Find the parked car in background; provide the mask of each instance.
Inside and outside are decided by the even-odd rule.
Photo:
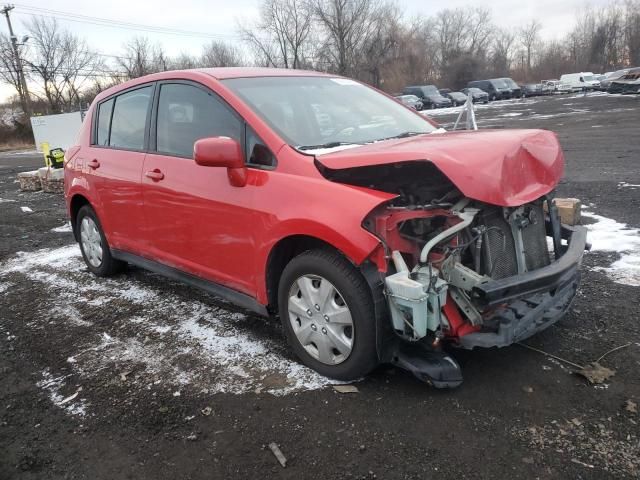
[[[612,81],[608,89],[608,93],[636,94],[640,93],[640,68],[632,68],[622,77],[616,80]]]
[[[557,79],[552,79],[548,80],[543,80],[541,83],[545,89],[552,93],[565,93],[571,91],[570,85],[561,82]]]
[[[453,104],[451,100],[441,95],[435,85],[424,85],[422,86],[408,86],[404,88],[402,93],[406,95],[416,95],[422,102],[425,109],[430,108],[436,108],[451,107]]]
[[[455,387],[463,381],[458,363],[442,348],[444,343],[464,348],[508,346],[552,326],[567,312],[578,287],[581,261],[586,244],[586,227],[563,227],[554,207],[546,216],[544,210],[564,172],[563,152],[555,134],[549,131],[520,129],[441,132],[433,121],[358,81],[317,72],[260,68],[213,68],[162,72],[137,78],[100,92],[88,110],[76,143],[65,152],[65,198],[73,233],[89,271],[101,278],[118,273],[129,263],[194,286],[261,315],[279,318],[288,343],[301,362],[326,376],[343,380],[359,379],[382,363],[393,363],[438,387]]]
[[[506,78],[500,78],[496,80],[501,80],[511,89],[512,93],[512,98],[520,98],[522,95],[522,90],[520,86],[512,79],[508,77],[504,77]]]
[[[487,80],[477,80],[468,82],[467,87],[470,88],[478,88],[486,92],[490,101],[506,99],[511,98],[512,92],[511,90],[503,80],[493,79]]]
[[[405,105],[415,109],[416,110],[422,110],[424,107],[423,103],[417,96],[413,95],[394,95],[395,98]]]
[[[471,92],[473,103],[482,103],[486,104],[489,100],[489,94],[483,90],[479,88],[472,87],[470,88],[464,88],[460,91],[466,96]]]
[[[566,84],[571,91],[596,90],[600,88],[600,83],[591,72],[577,72],[579,73],[563,74],[560,79],[561,84]]]
[[[620,79],[631,70],[627,68],[612,72],[608,72],[604,75],[604,79],[600,80],[601,88],[603,90],[607,90],[610,86],[613,81]]]
[[[531,97],[540,96],[544,94],[543,90],[543,86],[540,82],[540,84],[526,84],[522,86],[522,97]]]
[[[467,97],[464,93],[456,91],[455,92],[448,89],[440,89],[439,91],[441,95],[451,100],[454,106],[462,105],[467,101]]]

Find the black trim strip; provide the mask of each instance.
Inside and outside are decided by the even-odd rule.
[[[155,261],[127,252],[115,249],[111,249],[111,254],[113,258],[130,263],[139,267],[197,288],[222,298],[236,305],[264,316],[269,316],[266,306],[259,303],[255,298],[224,286]]]
[[[528,296],[540,292],[552,291],[566,284],[570,279],[579,274],[579,269],[584,251],[588,248],[586,240],[587,231],[585,227],[578,226],[574,227],[568,227],[562,224],[562,237],[569,239],[569,244],[565,253],[556,261],[545,267],[514,276],[497,280],[493,280],[476,286],[473,291],[479,301],[485,306],[489,306]]]

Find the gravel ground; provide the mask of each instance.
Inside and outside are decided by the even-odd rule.
[[[15,173],[39,167],[40,159],[30,152],[0,153],[0,479],[32,479],[318,478],[406,479],[417,478],[525,478],[574,479],[640,478],[640,374],[640,234],[640,136],[638,132],[640,98],[594,94],[496,102],[476,111],[480,128],[546,128],[557,132],[566,152],[567,169],[558,193],[582,198],[595,250],[584,257],[582,287],[569,315],[552,328],[528,340],[527,344],[584,366],[614,347],[629,344],[600,361],[616,374],[601,385],[590,385],[567,364],[519,346],[500,349],[452,352],[462,365],[465,381],[457,390],[437,391],[392,368],[383,367],[356,384],[358,393],[337,393],[332,382],[299,365],[286,350],[279,326],[189,288],[134,268],[110,280],[96,279],[85,270],[67,225],[62,198],[48,193],[19,193]],[[455,109],[433,112],[436,120],[449,127],[456,118]],[[288,460],[283,469],[267,446],[275,441]]]

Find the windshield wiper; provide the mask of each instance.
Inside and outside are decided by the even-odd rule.
[[[382,141],[392,139],[396,139],[405,138],[413,136],[421,135],[427,132],[406,131],[397,135],[380,139],[380,140],[377,141]]]
[[[333,142],[329,142],[324,144],[314,145],[310,145],[300,146],[296,148],[299,150],[308,150],[325,149],[337,147],[347,145],[362,145],[354,142],[341,142],[335,141]]]

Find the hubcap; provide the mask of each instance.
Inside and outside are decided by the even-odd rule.
[[[102,240],[96,224],[90,217],[84,217],[81,223],[80,234],[82,247],[86,257],[90,265],[97,268],[101,265],[103,253]]]
[[[296,280],[291,286],[288,298],[288,312],[290,324],[297,339],[305,350],[314,358],[324,364],[335,365],[342,363],[348,358],[353,348],[354,334],[353,320],[349,309],[341,294],[332,283],[318,275],[304,275]]]

